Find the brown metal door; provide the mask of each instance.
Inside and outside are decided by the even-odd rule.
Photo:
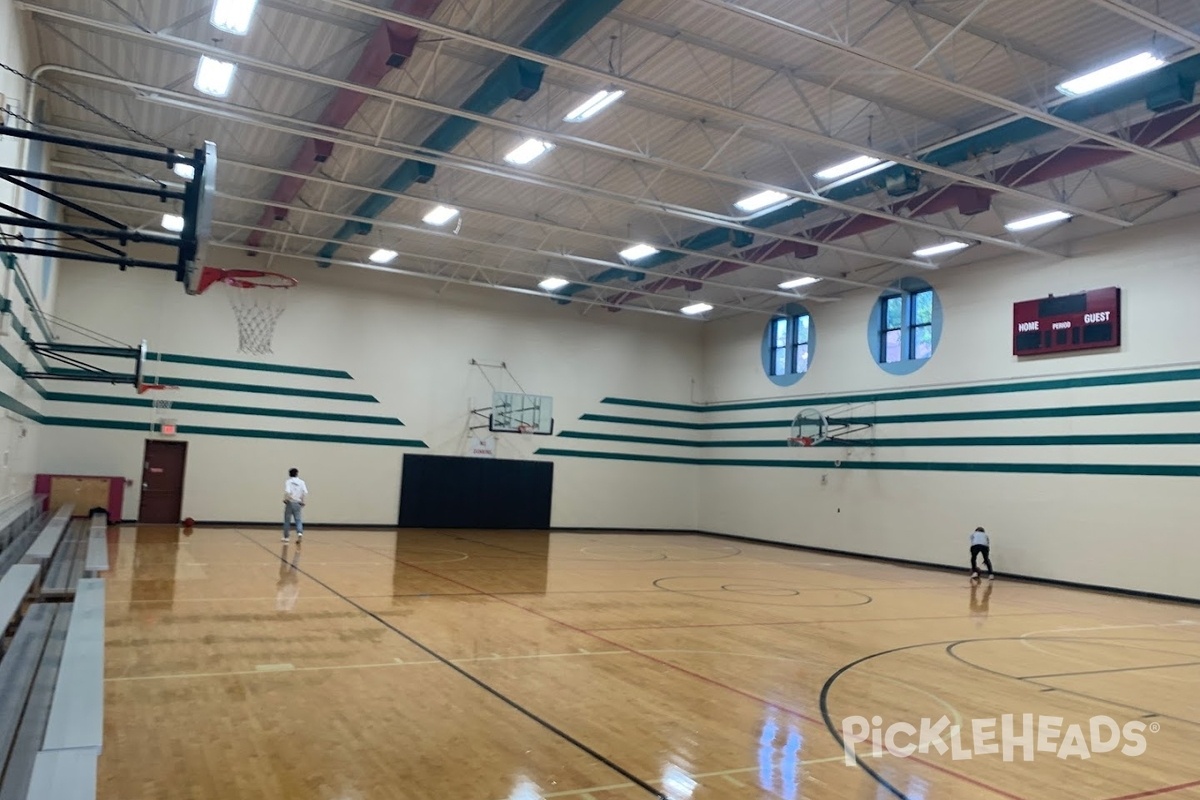
[[[145,447],[144,468],[138,521],[142,523],[177,524],[180,523],[187,442],[176,442],[148,440]]]

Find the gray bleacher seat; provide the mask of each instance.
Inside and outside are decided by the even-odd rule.
[[[109,569],[108,556],[107,526],[103,517],[95,514],[92,519],[89,531],[85,562],[85,576],[92,577]]]
[[[29,594],[39,575],[39,569],[33,565],[14,565],[0,579],[0,634],[2,634],[17,617],[26,598]]]
[[[43,620],[43,615],[53,617],[28,695],[16,734],[8,753],[8,759],[0,785],[0,800],[26,800],[36,758],[41,749],[51,707],[51,699],[55,688],[71,615],[71,604],[40,604],[32,607],[22,624],[22,629],[30,619]],[[19,700],[25,701],[26,697],[23,693]],[[7,654],[0,664],[7,660]],[[40,608],[49,611],[36,611]]]
[[[40,593],[43,598],[60,598],[69,597],[74,594],[76,586],[83,575],[86,557],[88,522],[81,520],[71,522],[45,572],[45,576],[41,585]]]
[[[28,791],[24,800],[96,800],[98,754],[91,750],[41,751],[36,757]]]
[[[73,505],[67,504],[60,508],[42,529],[27,550],[22,558],[22,563],[29,564],[35,564],[42,568],[50,560],[70,522]]]
[[[98,753],[102,743],[103,725],[103,706],[105,585],[103,579],[81,579],[77,588],[60,669],[57,677],[42,750],[47,751],[94,747]]]

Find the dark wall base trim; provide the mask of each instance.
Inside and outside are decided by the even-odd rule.
[[[961,574],[968,572],[964,566],[957,566],[835,549],[789,543],[723,533],[699,531],[700,535],[714,538],[727,539],[845,557]],[[1099,592],[1109,594],[1200,606],[1200,599],[1117,587],[1074,582],[1034,576],[997,572],[998,577],[1030,583]]]

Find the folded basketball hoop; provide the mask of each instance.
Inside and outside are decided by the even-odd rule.
[[[230,304],[237,320],[239,339],[239,352],[257,355],[272,354],[271,344],[276,323],[286,308],[287,290],[299,284],[297,280],[283,274],[253,270],[232,269],[226,270],[205,266],[199,282],[198,293],[204,292],[215,283],[221,283],[235,291],[229,293]],[[250,290],[277,290],[273,291],[254,291]]]

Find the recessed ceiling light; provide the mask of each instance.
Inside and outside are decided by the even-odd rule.
[[[394,260],[399,254],[395,251],[381,248],[372,253],[368,258],[372,262],[378,264],[387,264]]]
[[[438,205],[423,217],[423,221],[428,224],[438,226],[443,225],[456,217],[459,213],[459,210],[441,205]]]
[[[550,277],[545,279],[538,284],[539,287],[547,291],[556,291],[567,286],[569,282],[568,280],[558,277]]]
[[[773,190],[766,190],[744,198],[735,203],[735,207],[744,212],[749,213],[755,212],[776,204],[788,198],[785,193]]]
[[[913,256],[922,257],[931,256],[958,251],[970,247],[969,243],[958,241],[951,241],[940,244],[920,249],[913,252]]]
[[[1066,81],[1055,87],[1060,93],[1071,96],[1083,95],[1115,84],[1146,73],[1164,66],[1166,62],[1149,52],[1145,52]]]
[[[215,0],[210,17],[210,23],[216,28],[234,35],[247,35],[257,0]]]
[[[515,165],[526,165],[555,147],[552,143],[532,138],[529,138],[504,156],[504,160]]]
[[[181,232],[184,228],[185,222],[183,217],[175,214],[163,214],[161,222],[161,226],[168,231],[177,232]]]
[[[636,261],[661,252],[656,248],[647,244],[641,243],[629,247],[619,252],[619,255],[629,261]]]
[[[174,173],[185,180],[192,180],[195,176],[195,170],[193,166],[185,163],[176,163],[173,168]]]
[[[686,315],[692,316],[704,313],[712,310],[714,308],[710,304],[700,302],[683,307],[680,311]]]
[[[1005,225],[1005,228],[1010,231],[1020,231],[1045,225],[1064,220],[1071,219],[1073,215],[1066,212],[1056,210],[1038,215],[1025,218],[1013,221]]]
[[[235,64],[214,59],[207,56],[201,56],[194,83],[195,88],[201,92],[216,97],[224,97],[228,95],[236,69]]]
[[[602,110],[618,100],[626,93],[622,90],[611,89],[599,91],[583,103],[568,113],[563,119],[567,122],[581,122],[594,116]]]
[[[817,172],[816,177],[822,180],[834,180],[860,171],[881,163],[881,159],[864,155],[846,161]]]
[[[805,276],[778,284],[779,288],[784,289],[792,289],[814,284],[820,282],[820,278]]]

